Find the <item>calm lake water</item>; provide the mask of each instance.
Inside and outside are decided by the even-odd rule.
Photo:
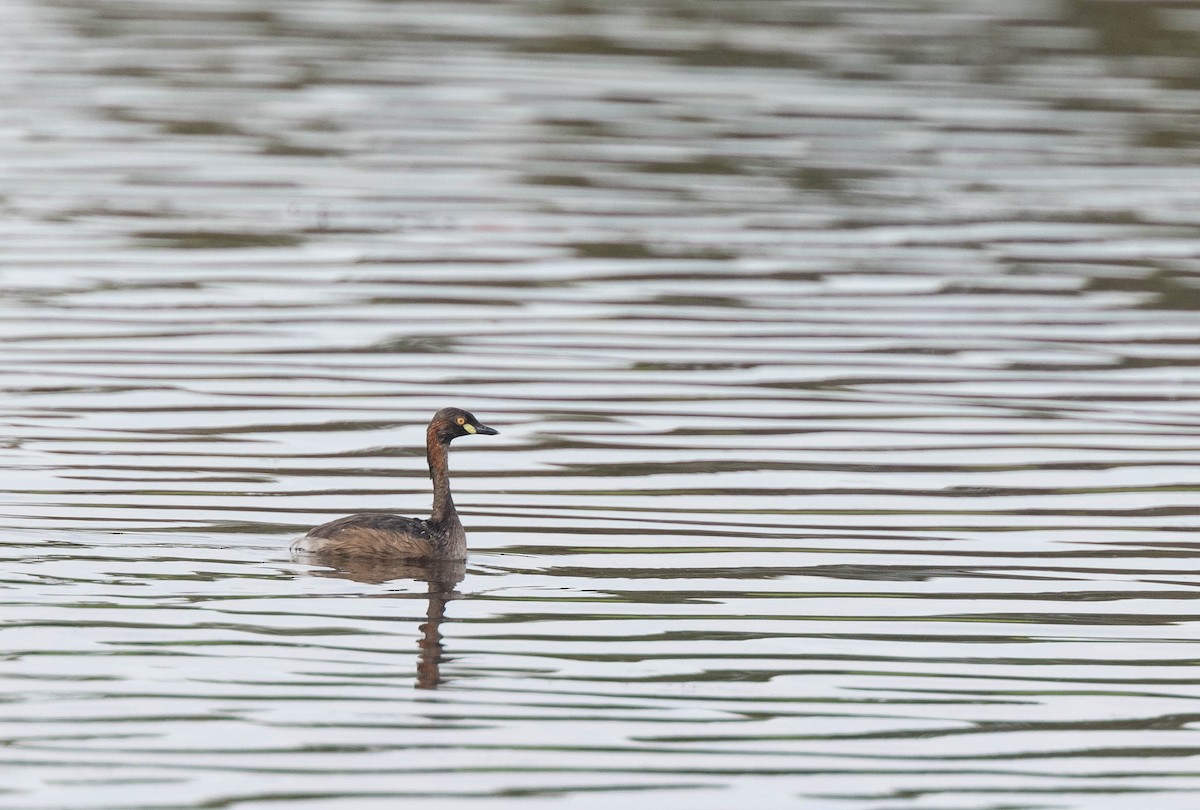
[[[6,0],[0,14],[0,694],[0,807],[17,808],[341,807],[560,808],[931,810],[1194,808],[1200,788],[1200,407],[1200,2],[909,0],[382,2],[375,0]],[[472,553],[466,567],[324,566],[288,557],[287,542],[313,524],[356,511],[428,512],[423,426],[442,405],[466,406],[502,435],[457,441],[450,463]]]

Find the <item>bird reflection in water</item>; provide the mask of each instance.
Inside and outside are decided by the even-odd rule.
[[[326,567],[322,570],[312,570],[310,575],[346,579],[369,584],[380,584],[391,581],[407,579],[426,582],[427,586],[425,597],[428,601],[426,620],[419,628],[421,635],[418,644],[420,650],[415,687],[419,689],[437,689],[441,681],[440,666],[443,659],[441,624],[444,619],[447,602],[460,596],[455,587],[465,576],[465,560],[387,561],[372,559],[341,558],[334,560],[311,554],[301,554],[294,557],[298,562]],[[420,594],[388,594],[395,598],[420,598]]]

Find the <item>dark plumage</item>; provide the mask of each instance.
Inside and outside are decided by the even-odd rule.
[[[315,528],[292,544],[293,551],[332,557],[374,557],[398,559],[427,559],[452,560],[466,558],[465,533],[454,506],[449,486],[447,455],[449,444],[454,438],[467,435],[496,435],[498,431],[482,424],[469,412],[456,408],[444,408],[434,415],[426,434],[427,457],[434,493],[432,514],[427,520],[386,514],[361,514],[340,518]]]

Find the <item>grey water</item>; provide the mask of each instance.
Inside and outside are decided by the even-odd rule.
[[[0,8],[0,760],[2,808],[417,807],[897,810],[1194,807],[1200,784],[1200,316],[1200,2],[908,0],[381,2],[375,0],[7,0]],[[442,405],[467,407],[502,434],[456,441],[450,463],[472,554],[465,566],[325,565],[289,557],[288,540],[316,523],[361,510],[424,514],[430,499],[422,446],[424,423]]]

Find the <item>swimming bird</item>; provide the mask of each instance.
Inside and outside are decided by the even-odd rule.
[[[434,415],[426,431],[427,461],[433,485],[433,510],[428,520],[387,514],[358,514],[337,519],[314,528],[291,545],[292,551],[331,557],[373,557],[393,559],[455,560],[467,557],[465,533],[451,496],[447,459],[449,445],[454,438],[471,435],[497,435],[498,431],[479,422],[473,414],[458,408],[443,408]]]

